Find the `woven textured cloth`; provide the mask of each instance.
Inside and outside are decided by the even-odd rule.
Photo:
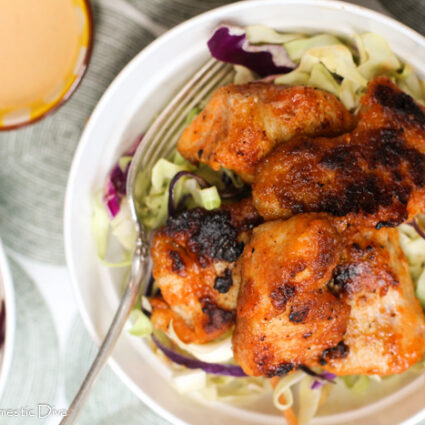
[[[16,131],[0,133],[0,234],[9,255],[16,293],[17,327],[13,361],[7,384],[7,390],[0,401],[0,409],[36,408],[39,402],[59,407],[67,406],[82,380],[96,349],[85,330],[74,303],[67,300],[72,298],[65,268],[62,229],[64,194],[71,162],[83,128],[99,98],[116,75],[136,54],[157,37],[173,26],[195,15],[230,2],[223,0],[98,0],[93,3],[95,22],[94,47],[90,65],[81,85],[69,101],[54,114],[36,124]],[[101,377],[78,423],[94,425],[125,424],[163,425],[167,423],[136,398],[119,380],[108,367]],[[381,5],[376,1],[359,0],[354,2],[383,11],[384,7],[397,18],[421,32],[425,32],[425,0],[382,0]],[[58,424],[58,417],[45,416],[46,418],[23,417],[17,418],[0,417],[0,424]]]
[[[387,10],[395,17],[402,22],[419,32],[424,33],[425,31],[425,0],[380,0],[383,7]]]

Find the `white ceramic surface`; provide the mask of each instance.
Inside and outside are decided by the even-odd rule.
[[[5,304],[6,312],[5,339],[4,344],[0,352],[0,399],[5,389],[5,387],[11,364],[13,352],[16,320],[15,315],[15,302],[13,285],[11,275],[1,241],[0,242],[0,300],[4,300]]]
[[[130,62],[109,87],[91,116],[78,147],[70,174],[65,205],[65,240],[67,260],[75,292],[84,321],[94,341],[99,344],[106,332],[119,300],[118,295],[121,278],[116,271],[107,270],[98,263],[90,228],[91,202],[95,191],[102,187],[106,174],[120,153],[130,146],[135,137],[144,131],[155,114],[173,95],[183,83],[208,57],[206,42],[216,26],[223,22],[233,22],[240,25],[263,24],[285,31],[317,32],[322,31],[348,35],[358,32],[374,31],[382,35],[402,59],[411,64],[419,71],[425,68],[425,39],[399,22],[364,8],[340,2],[313,0],[261,0],[236,3],[206,13],[178,26],[155,41]],[[282,416],[274,410],[270,400],[260,400],[243,407],[216,404],[202,405],[175,392],[168,382],[169,372],[144,343],[123,333],[109,362],[120,378],[144,401],[173,424],[234,425],[261,424],[282,425]],[[414,423],[420,418],[425,404],[423,375],[398,391],[374,403],[344,412],[314,419],[315,424],[360,424],[364,425]]]

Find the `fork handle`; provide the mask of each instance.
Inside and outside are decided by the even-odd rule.
[[[130,278],[117,310],[108,331],[90,368],[85,378],[73,400],[68,410],[67,415],[61,420],[60,425],[70,425],[74,424],[91,391],[93,386],[104,367],[123,329],[127,319],[136,301],[141,288],[144,275],[146,270],[147,258],[140,249],[136,249],[132,264],[132,270]]]

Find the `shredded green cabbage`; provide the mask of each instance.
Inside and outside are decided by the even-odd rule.
[[[322,388],[318,388],[314,389],[311,388],[315,379],[307,375],[300,382],[298,386],[298,403],[297,416],[299,425],[307,425],[314,416],[316,415],[322,395]]]
[[[396,75],[396,82],[399,87],[404,91],[410,95],[415,99],[423,104],[424,104],[424,92],[423,87],[419,79],[414,71],[413,67],[408,64],[404,64],[401,72]]]
[[[127,321],[128,332],[134,336],[143,337],[150,335],[153,331],[153,326],[149,318],[139,309],[133,309]]]
[[[301,85],[308,85],[309,80],[310,76],[308,72],[304,72],[300,69],[295,69],[295,70],[286,74],[284,74],[276,78],[275,81],[276,84],[281,84],[290,86]]]
[[[416,284],[416,295],[419,300],[421,304],[422,308],[425,308],[425,269],[421,274]]]
[[[408,261],[409,267],[409,271],[415,284],[415,289],[416,295],[420,302],[423,309],[425,310],[425,241],[416,231],[413,227],[407,224],[403,224],[398,227],[400,240],[400,243]],[[425,216],[418,216],[416,219],[418,223],[422,222]]]
[[[280,380],[273,393],[273,402],[275,407],[280,410],[285,410],[291,407],[293,403],[293,395],[291,387],[303,379],[307,375],[303,372],[298,370],[280,379]],[[283,394],[285,402],[281,402],[280,398]]]
[[[336,96],[338,96],[340,91],[340,87],[332,75],[324,65],[320,63],[315,63],[312,67],[308,82],[308,85],[317,88],[328,91],[328,92],[332,93]]]
[[[247,403],[252,398],[271,391],[271,386],[267,379],[263,378],[249,377],[237,378],[233,377],[221,376],[207,374],[207,383],[205,388],[200,391],[200,395],[205,399],[209,401],[219,401],[228,403],[241,402]]]
[[[120,158],[118,162],[118,163],[122,171],[125,172],[125,171],[130,163],[133,157],[131,156],[125,155],[121,157]]]
[[[391,75],[392,72],[398,71],[401,67],[401,63],[392,51],[390,47],[384,38],[374,33],[365,33],[355,37],[356,44],[360,54],[360,64],[358,67],[358,71],[369,81],[378,75]]]
[[[269,27],[262,25],[253,25],[245,27],[245,29],[247,38],[251,44],[265,44],[263,43],[271,44],[281,44],[300,39],[305,38],[305,35],[298,33],[280,33],[273,29]]]
[[[233,80],[234,84],[245,84],[251,82],[255,80],[255,77],[252,71],[245,67],[241,65],[234,65],[235,74]]]
[[[207,362],[216,363],[228,362],[233,360],[233,354],[231,337],[232,337],[231,333],[224,337],[218,340],[202,344],[195,344],[193,343],[187,344],[180,340],[180,339],[175,332],[171,321],[168,332],[168,335],[172,341],[176,343],[178,347],[184,350],[200,360]]]
[[[216,186],[212,186],[208,188],[201,189],[198,184],[194,179],[187,179],[185,186],[187,193],[190,193],[193,199],[196,206],[202,207],[208,210],[212,210],[220,207],[221,203],[221,200]]]
[[[189,370],[181,366],[166,361],[165,363],[172,373],[172,383],[180,393],[195,395],[207,401],[218,401],[230,403],[237,402],[248,402],[251,398],[272,390],[268,379],[261,377],[236,377],[215,375],[209,374],[199,369]],[[190,354],[194,357],[200,360],[215,363],[234,363],[233,354],[230,346],[230,354],[231,358],[229,358],[229,346],[231,343],[231,335],[227,335],[216,341],[204,344],[185,344],[176,335],[171,325],[167,334],[162,331],[154,330],[155,337],[164,345],[168,347],[172,346],[171,341],[178,345],[172,349],[180,351],[186,355]],[[162,356],[161,351],[157,355]]]
[[[200,107],[196,106],[197,107],[192,108],[189,112],[186,118],[186,125],[188,125],[192,123],[196,116],[200,113],[202,109]]]
[[[180,171],[188,171],[196,173],[203,177],[214,172],[208,171],[205,166],[195,167],[187,161],[181,161],[181,156],[173,156],[178,160],[159,159],[153,167],[150,182],[150,187],[145,195],[141,200],[141,214],[143,223],[146,227],[154,229],[159,227],[164,224],[168,216],[168,207],[169,185],[173,177]],[[221,200],[216,186],[212,186],[207,188],[202,189],[194,178],[187,177],[183,177],[177,183],[174,190],[174,199],[177,204],[187,195],[191,195],[191,200],[188,201],[190,207],[198,206],[209,210],[217,208],[221,206]],[[214,175],[214,179],[218,180],[218,176]],[[206,180],[211,181],[208,177]]]
[[[236,378],[227,376],[211,375],[204,372],[199,374],[192,382],[186,383],[184,390],[187,393],[195,393],[203,399],[207,401],[217,401],[229,403],[236,403],[247,402],[254,397],[271,391],[270,385],[267,379],[251,377]],[[181,388],[181,382],[176,382],[173,377],[173,383]],[[176,372],[177,376],[181,373]],[[201,387],[201,378],[203,387]]]
[[[111,233],[119,242],[123,248],[127,253],[131,253],[134,249],[136,237],[136,231],[135,226],[132,220],[130,219],[131,215],[128,200],[124,198],[119,212],[115,218],[110,222],[111,228]]]
[[[314,36],[285,43],[284,45],[290,58],[294,61],[299,61],[305,53],[309,50],[313,48],[326,46],[337,45],[341,44],[340,40],[334,36],[329,34],[320,34]]]
[[[343,40],[329,34],[320,34],[305,38],[293,40],[283,44],[292,60],[297,63],[298,67],[289,73],[278,76],[275,80],[275,84],[294,85],[305,85],[325,90],[337,96],[349,110],[353,110],[358,106],[360,97],[364,92],[368,82],[378,75],[388,75],[403,90],[409,94],[418,102],[425,104],[424,89],[424,83],[420,81],[411,66],[400,62],[384,38],[374,33],[365,33],[358,35],[354,35],[352,40]]]
[[[362,76],[355,63],[352,52],[347,46],[341,44],[339,45],[317,47],[308,51],[305,55],[309,55],[322,63],[330,72],[350,81],[362,87],[366,87],[367,80]]]
[[[361,394],[365,392],[369,387],[370,383],[370,379],[368,376],[364,375],[348,375],[350,376],[345,376],[341,378],[344,382],[347,387],[351,389],[354,393],[359,394]]]
[[[126,200],[122,200],[125,207],[121,209],[118,215],[112,221],[110,218],[102,201],[102,194],[100,191],[94,198],[92,215],[91,220],[91,228],[97,251],[98,257],[102,264],[111,268],[123,268],[131,265],[131,259],[134,248],[135,240],[135,230],[134,225],[131,219]],[[118,254],[115,249],[113,258],[121,257],[121,261],[111,261],[107,260],[108,250],[111,246],[110,241],[111,237],[115,239],[119,244]]]
[[[184,370],[173,371],[173,383],[175,387],[180,394],[185,394],[195,392],[203,391],[207,386],[207,373],[200,369],[191,370],[189,369],[182,369]]]

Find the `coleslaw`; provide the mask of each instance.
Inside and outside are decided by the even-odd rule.
[[[368,82],[378,75],[387,75],[403,90],[421,104],[425,104],[425,87],[409,64],[402,63],[382,37],[375,33],[357,34],[349,39],[326,33],[313,35],[281,33],[264,26],[257,25],[244,28],[225,26],[219,27],[209,41],[208,46],[213,57],[234,64],[234,83],[239,84],[260,80],[289,86],[304,85],[325,90],[337,96],[348,109],[355,113]],[[145,293],[128,320],[128,331],[137,337],[152,336],[152,348],[173,369],[173,382],[179,393],[196,394],[207,400],[218,400],[228,402],[240,402],[272,391],[269,379],[248,377],[234,361],[231,343],[231,332],[218,340],[204,344],[185,344],[178,337],[171,325],[167,333],[154,329],[149,319],[151,309]],[[207,165],[193,166],[175,150],[170,156],[157,161],[148,180],[140,183],[141,187],[146,188],[139,199],[141,216],[145,227],[155,229],[165,224],[170,211],[198,206],[210,210],[218,208],[227,199],[244,190],[244,183],[229,170],[212,171]],[[130,151],[121,156],[108,176],[104,188],[93,197],[92,228],[100,261],[107,267],[129,267],[134,246],[135,233],[126,200],[125,183],[129,165],[141,136]],[[320,370],[298,370],[280,379],[273,391],[273,402],[276,408],[283,411],[296,406],[298,422],[305,425],[315,416],[332,391],[333,383],[342,384],[355,395],[366,393],[372,381],[390,382],[391,377],[357,376],[336,377],[323,374]],[[425,310],[425,234],[421,231],[425,226],[425,218],[421,216],[413,223],[399,226],[400,241],[409,263],[409,269],[415,285],[417,297]],[[201,109],[196,106],[187,116],[188,125]],[[404,373],[418,373],[424,370],[422,362]]]

